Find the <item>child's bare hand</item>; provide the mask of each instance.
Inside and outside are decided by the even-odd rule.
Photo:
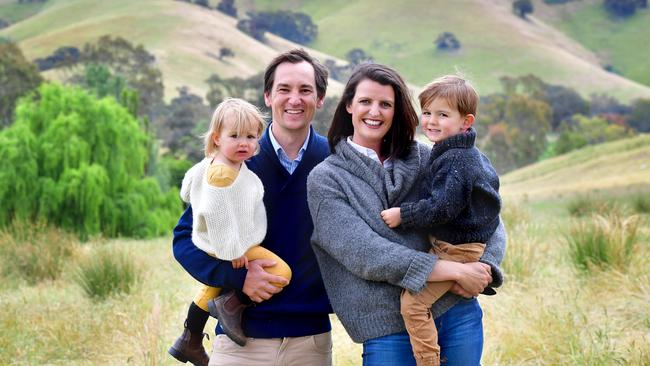
[[[390,228],[394,228],[400,225],[401,223],[401,211],[399,207],[395,207],[383,211],[381,212],[381,216],[383,220]]]
[[[246,255],[242,256],[233,260],[232,259],[232,264],[233,268],[237,268],[236,269],[244,267],[247,269],[248,269],[248,260],[246,256],[244,256]]]

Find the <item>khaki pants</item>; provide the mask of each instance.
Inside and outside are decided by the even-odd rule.
[[[311,336],[263,339],[257,338],[248,338],[245,347],[240,347],[223,334],[218,335],[214,342],[209,364],[211,366],[301,366],[332,366],[332,346],[331,331]]]
[[[264,268],[268,273],[283,277],[290,281],[292,274],[291,270],[287,263],[278,256],[267,249],[260,246],[254,246],[248,250],[245,254],[249,261],[252,261],[258,259],[272,259],[277,263],[273,266]],[[220,288],[203,285],[202,286],[194,298],[194,303],[206,312],[208,311],[208,302],[209,300],[218,296],[221,290]],[[279,287],[283,287],[283,285],[279,283],[272,283]]]
[[[453,285],[455,281],[445,281],[441,282],[429,282],[425,288],[419,293],[414,293],[404,290],[401,295],[401,311],[410,340],[415,358],[418,366],[431,365],[436,366],[440,365],[440,349],[438,345],[438,333],[430,311],[432,304],[446,293]],[[478,261],[483,253],[486,244],[478,243],[471,243],[454,245],[431,238],[432,246],[430,253],[437,255],[440,259],[463,263],[474,262]]]

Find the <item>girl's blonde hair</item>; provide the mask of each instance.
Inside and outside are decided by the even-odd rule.
[[[226,121],[231,121],[238,134],[242,134],[247,129],[251,127],[256,128],[259,138],[266,127],[263,115],[257,107],[242,99],[238,98],[227,98],[216,107],[213,114],[208,131],[203,135],[205,146],[204,150],[206,158],[212,156],[219,150],[213,140],[214,133],[220,133]]]

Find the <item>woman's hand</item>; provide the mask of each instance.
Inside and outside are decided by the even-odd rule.
[[[383,220],[390,228],[394,228],[400,225],[401,223],[401,211],[399,207],[396,207],[381,211],[381,216]]]
[[[464,297],[471,297],[478,296],[492,280],[491,271],[491,267],[484,263],[480,262],[464,263],[460,268],[461,269],[456,280],[457,284],[464,290],[464,293],[457,293]]]

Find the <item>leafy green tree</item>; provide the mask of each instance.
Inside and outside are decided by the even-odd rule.
[[[606,119],[598,117],[591,118],[580,115],[575,115],[571,120],[564,123],[555,147],[556,154],[562,154],[585,146],[597,144],[632,136],[633,132],[620,125],[609,123]]]
[[[445,51],[453,51],[459,49],[461,46],[460,42],[454,34],[450,32],[444,32],[439,34],[437,38],[434,42],[438,50]]]
[[[215,108],[225,97],[237,97],[242,98],[255,105],[259,108],[263,110],[265,107],[263,92],[263,73],[262,72],[245,79],[237,77],[226,79],[221,79],[218,75],[214,74],[206,80],[208,87],[206,98],[211,108]]]
[[[147,142],[148,137],[135,118],[112,98],[97,99],[84,90],[52,84],[42,84],[35,98],[24,98],[18,103],[15,124],[0,132],[0,158],[3,162],[3,168],[0,172],[0,225],[6,225],[15,219],[24,220],[46,219],[57,226],[74,231],[83,236],[101,233],[110,237],[121,236],[150,237],[168,232],[182,207],[176,190],[163,192],[155,179],[144,174],[148,157]]]
[[[35,89],[42,82],[42,78],[34,65],[26,60],[18,46],[11,42],[6,40],[0,43],[0,128],[10,124],[12,120],[15,106],[18,99],[22,96]]]

